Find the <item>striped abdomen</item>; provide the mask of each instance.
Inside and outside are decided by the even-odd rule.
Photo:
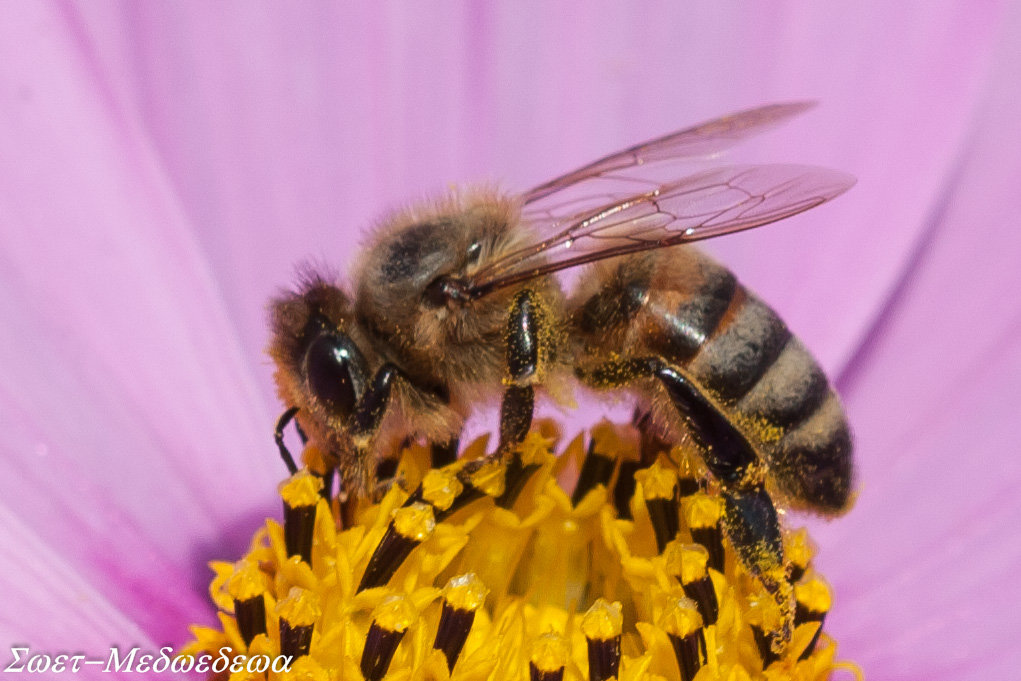
[[[734,426],[742,432],[768,466],[775,482],[793,504],[833,513],[846,507],[851,488],[851,438],[842,407],[817,363],[772,310],[744,288],[728,270],[691,247],[681,247],[634,255],[596,269],[596,275],[575,299],[574,323],[583,345],[580,362],[594,364],[614,358],[614,354],[633,357],[657,355],[682,371],[701,392],[705,393]]]

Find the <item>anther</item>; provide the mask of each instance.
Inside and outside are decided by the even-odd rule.
[[[426,473],[421,482],[405,502],[403,506],[410,506],[416,503],[424,503],[433,507],[435,520],[439,522],[474,500],[485,496],[481,491],[466,485],[455,471],[449,468],[443,469],[431,469]]]
[[[421,481],[421,499],[432,506],[438,512],[447,511],[452,507],[455,501],[464,491],[464,486],[453,471],[446,470],[430,469]]]
[[[596,451],[596,441],[593,437],[583,461],[571,500],[573,505],[577,506],[584,498],[588,492],[600,485],[607,486],[611,478],[616,464],[615,458]]]
[[[531,432],[515,448],[506,467],[504,492],[496,500],[496,504],[502,508],[511,508],[529,480],[552,456],[549,451],[552,441],[535,432]]]
[[[709,567],[721,572],[724,570],[725,556],[723,544],[723,533],[721,523],[723,512],[723,507],[720,499],[700,492],[687,498],[684,504],[685,516],[693,541],[705,547],[709,554]]]
[[[435,471],[437,475],[430,478],[434,471],[429,472],[404,505],[406,506],[416,503],[427,503],[434,507],[435,519],[438,523],[472,502],[487,496],[496,498],[502,495],[505,489],[504,480],[505,466],[498,458],[488,459],[483,458],[468,462],[454,474],[444,470]],[[448,505],[447,500],[450,493],[454,494]],[[455,478],[450,480],[448,476]]]
[[[299,556],[307,563],[311,563],[311,554],[316,514],[316,509],[323,483],[321,478],[303,469],[281,485],[280,492],[284,506],[284,531],[285,545],[288,556]]]
[[[719,605],[715,589],[708,571],[709,552],[700,544],[680,544],[675,542],[670,544],[664,552],[668,572],[674,575],[681,584],[685,595],[696,603],[699,612],[706,626],[717,624],[719,612]]]
[[[430,448],[431,467],[435,469],[441,468],[457,461],[459,446],[459,438],[454,438],[445,443],[433,443]]]
[[[617,602],[611,603],[601,598],[595,601],[582,618],[581,629],[587,641],[589,670],[589,681],[605,681],[610,678],[618,676],[621,653],[621,637],[623,620],[621,603]]]
[[[282,655],[289,656],[296,659],[309,654],[314,626],[321,614],[316,594],[298,587],[292,587],[286,597],[277,603],[275,610],[279,620],[280,640],[280,650]]]
[[[683,499],[691,496],[703,490],[703,483],[706,473],[702,457],[690,444],[676,445],[670,449],[669,460],[676,463],[677,467],[679,496]]]
[[[655,534],[658,550],[661,554],[669,542],[676,538],[679,528],[679,503],[677,493],[677,478],[675,473],[662,465],[657,461],[648,468],[635,474],[637,482],[641,484],[644,499]]]
[[[242,638],[246,645],[250,645],[255,636],[267,633],[265,605],[266,578],[255,563],[246,560],[236,563],[234,572],[227,581],[226,588],[234,602],[235,618]]]
[[[333,490],[336,474],[336,470],[333,462],[328,460],[326,453],[315,444],[305,446],[301,456],[305,468],[314,473],[316,477],[320,479],[322,484],[319,495],[328,502],[332,500]]]
[[[613,490],[613,503],[619,518],[626,520],[632,520],[633,518],[630,507],[630,501],[636,489],[635,474],[643,468],[641,462],[632,460],[624,460],[620,464],[617,480]]]
[[[414,548],[430,537],[436,525],[432,507],[423,503],[415,503],[411,505],[396,509],[384,535],[369,561],[357,591],[384,585],[389,580]]]
[[[482,460],[478,463],[473,462],[465,467],[460,477],[465,483],[466,487],[465,494],[470,495],[473,490],[490,497],[499,498],[504,494],[506,487],[506,465],[497,458]]]
[[[788,536],[785,545],[785,553],[791,565],[790,581],[794,583],[800,580],[811,565],[811,561],[817,549],[809,538],[807,532],[803,527]]]
[[[690,476],[683,476],[683,475],[678,478],[678,493],[681,498],[689,497],[701,491],[700,483],[698,479]]]
[[[673,646],[682,681],[691,681],[705,662],[707,654],[707,650],[702,618],[694,601],[688,598],[679,598],[670,600],[661,616],[660,626],[667,634]]]
[[[446,586],[439,625],[433,647],[442,651],[448,661],[448,669],[452,671],[469,634],[476,613],[483,605],[488,591],[480,579],[471,572],[451,579]]]
[[[398,646],[408,628],[417,616],[414,608],[404,595],[392,595],[383,600],[373,611],[372,622],[368,633],[360,662],[361,673],[367,681],[378,681],[385,676]]]
[[[532,644],[529,663],[530,681],[562,681],[566,665],[569,658],[569,646],[567,640],[561,635],[555,632],[547,632],[536,638]]]
[[[776,632],[781,628],[784,617],[780,608],[774,599],[765,594],[750,601],[746,617],[751,628],[762,663],[763,670],[778,659],[781,655],[774,649],[773,642]]]
[[[795,626],[809,622],[819,622],[819,627],[811,641],[798,659],[807,659],[813,652],[820,636],[824,620],[832,604],[832,593],[827,583],[814,574],[811,578],[795,586],[796,609],[795,614]]]

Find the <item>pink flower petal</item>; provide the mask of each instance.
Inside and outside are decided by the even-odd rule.
[[[35,5],[3,24],[0,50],[8,77],[2,95],[6,119],[0,130],[0,209],[5,219],[0,305],[9,328],[17,329],[0,348],[0,404],[10,420],[5,429],[0,495],[54,552],[64,556],[83,576],[157,640],[182,640],[184,622],[204,609],[200,584],[204,561],[218,554],[228,527],[256,507],[263,513],[281,469],[268,440],[272,419],[258,396],[207,265],[144,137],[91,75],[81,46],[43,6]]]
[[[1020,544],[1013,529],[1021,515],[1021,460],[1017,455],[1021,439],[1016,400],[1021,379],[1021,315],[1016,296],[1021,287],[1021,234],[1016,227],[1021,201],[1016,185],[1021,173],[1021,139],[1012,132],[1021,113],[1021,50],[1018,45],[1021,14],[1017,12],[1003,32],[996,64],[966,148],[932,213],[926,233],[889,306],[841,381],[857,431],[863,487],[857,509],[826,531],[828,550],[825,562],[844,603],[833,616],[833,630],[849,654],[891,678],[922,678],[949,674],[956,678],[990,678],[987,662],[1021,664],[1015,633],[1021,629]],[[870,548],[838,563],[835,555],[848,545]]]
[[[75,678],[90,679],[111,678],[104,671],[112,647],[118,648],[118,655],[127,655],[135,645],[145,652],[157,652],[159,648],[138,625],[84,579],[77,566],[66,562],[65,554],[51,550],[6,507],[0,506],[0,544],[6,547],[17,547],[17,551],[5,551],[0,554],[0,587],[4,595],[4,607],[0,614],[0,640],[5,642],[4,668],[14,664],[30,671],[29,660],[36,655],[48,655],[52,664],[59,655],[84,655]],[[65,658],[66,674],[70,674],[73,663]],[[18,663],[11,648],[28,648],[17,654]],[[100,664],[86,664],[84,660],[101,660]]]

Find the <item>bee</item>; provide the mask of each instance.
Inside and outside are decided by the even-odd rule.
[[[297,288],[271,303],[272,343],[279,393],[289,408],[277,431],[292,417],[339,471],[345,495],[374,495],[386,455],[411,437],[431,442],[436,460],[451,460],[465,419],[484,401],[501,399],[498,456],[522,440],[530,428],[537,389],[564,400],[567,386],[577,382],[596,390],[629,390],[654,417],[649,421],[669,442],[690,435],[701,444],[706,467],[718,484],[725,504],[724,528],[743,565],[772,591],[768,577],[784,560],[774,495],[789,505],[834,515],[848,506],[852,483],[851,439],[844,412],[820,367],[775,312],[740,284],[732,273],[689,244],[777,221],[820,205],[847,190],[855,181],[844,173],[802,165],[706,165],[703,159],[803,112],[810,103],[785,103],[760,107],[716,119],[612,154],[515,197],[488,191],[458,193],[394,213],[382,222],[365,248],[349,291],[318,272],[308,272]],[[574,293],[565,295],[555,273],[588,264]]]

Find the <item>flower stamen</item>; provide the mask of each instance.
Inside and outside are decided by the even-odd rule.
[[[659,625],[667,634],[673,646],[679,668],[682,681],[691,681],[707,659],[706,641],[702,618],[694,601],[688,598],[678,598],[669,602]]]
[[[291,587],[287,597],[277,603],[276,612],[279,619],[281,654],[295,659],[309,654],[311,646],[314,625],[321,615],[318,600],[314,593],[298,587]]]
[[[439,625],[433,647],[442,651],[447,659],[448,668],[451,672],[466,641],[477,612],[483,605],[488,591],[476,575],[470,573],[450,579],[446,588]]]
[[[386,674],[398,645],[409,627],[417,617],[417,613],[407,599],[401,595],[392,595],[383,600],[373,613],[372,623],[369,629],[360,663],[361,672],[367,681],[379,681]]]
[[[530,681],[562,681],[566,664],[569,656],[569,645],[562,635],[553,632],[547,632],[536,639],[533,644],[529,663]]]
[[[415,444],[401,451],[395,483],[378,502],[358,499],[344,525],[337,521],[346,505],[320,498],[321,482],[314,472],[300,471],[279,488],[284,502],[284,523],[269,520],[257,533],[245,558],[234,564],[216,562],[210,593],[219,610],[220,628],[193,627],[196,640],[182,654],[217,653],[225,647],[241,655],[280,655],[293,659],[291,670],[267,680],[352,678],[426,681],[522,678],[526,668],[532,681],[673,679],[682,681],[761,680],[825,681],[835,668],[835,643],[819,631],[831,604],[830,590],[810,565],[814,549],[803,531],[784,535],[785,562],[759,576],[745,567],[722,531],[723,503],[710,476],[680,447],[642,450],[640,432],[605,425],[594,433],[592,446],[577,436],[554,458],[551,439],[534,432],[512,454],[484,458],[485,440],[468,445],[461,458],[439,469],[430,468],[429,449]],[[583,477],[569,494],[561,484],[573,468]],[[773,647],[791,621],[795,628],[785,645]],[[697,479],[697,493],[681,495],[687,479]],[[792,585],[786,575],[801,570],[801,581]]]
[[[652,466],[635,474],[635,478],[641,486],[644,499],[655,534],[658,551],[662,553],[668,542],[675,539],[679,531],[679,500],[677,492],[677,477],[675,472],[666,468],[658,460]]]
[[[587,646],[590,681],[604,681],[618,676],[621,656],[622,606],[619,602],[611,603],[601,598],[596,600],[582,618],[581,629],[587,641]]]
[[[436,525],[432,506],[424,503],[414,503],[394,511],[392,519],[381,541],[370,559],[357,591],[385,585],[414,549],[431,535]]]
[[[723,502],[718,498],[701,491],[686,498],[684,503],[686,521],[694,542],[700,544],[707,549],[709,556],[709,567],[723,573],[725,566],[725,553],[723,543],[723,532],[722,528]]]
[[[227,591],[233,600],[235,616],[239,632],[246,646],[250,645],[255,636],[267,633],[264,595],[266,590],[265,579],[256,564],[246,560],[236,564],[234,572],[227,582]]]
[[[282,485],[280,491],[284,505],[284,530],[285,544],[288,556],[299,556],[305,563],[310,563],[317,506],[323,487],[323,482],[321,478],[303,469],[294,475]]]

